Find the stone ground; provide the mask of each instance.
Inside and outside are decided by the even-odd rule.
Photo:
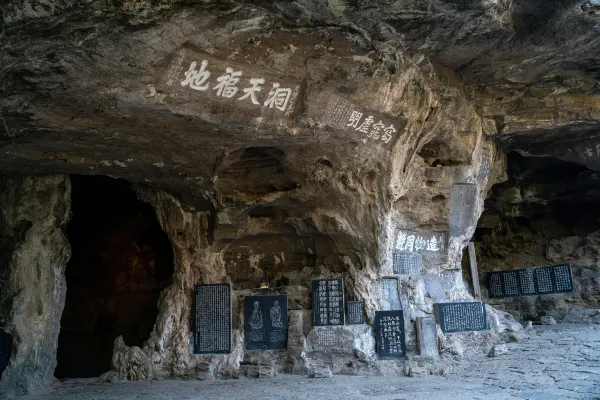
[[[25,400],[131,400],[135,399],[154,400],[269,399],[333,399],[348,400],[361,399],[406,400],[410,399],[445,400],[479,399],[484,400],[524,399],[531,400],[577,399],[600,400],[600,325],[553,325],[535,327],[536,334],[522,342],[509,344],[509,352],[494,358],[483,357],[459,365],[447,377],[433,376],[421,378],[397,377],[365,377],[335,376],[331,379],[312,379],[300,376],[282,375],[269,379],[245,379],[221,381],[175,381],[171,380],[147,382],[99,383],[93,380],[70,380],[61,382],[45,391],[21,398]]]

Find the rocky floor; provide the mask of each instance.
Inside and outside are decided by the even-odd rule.
[[[459,365],[447,377],[433,376],[422,378],[396,377],[360,377],[336,376],[331,379],[311,379],[300,376],[281,375],[271,379],[245,379],[222,381],[174,381],[130,382],[113,384],[97,383],[93,380],[76,380],[64,381],[45,391],[22,398],[26,400],[126,400],[141,399],[148,400],[171,399],[175,400],[244,399],[341,399],[345,400],[362,399],[403,400],[414,399],[441,400],[478,399],[483,400],[518,399],[537,400],[570,399],[600,400],[600,325],[553,325],[535,328],[535,334],[524,342],[508,344],[509,352],[494,358],[483,357]]]

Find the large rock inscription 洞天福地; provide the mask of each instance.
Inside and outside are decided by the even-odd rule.
[[[270,120],[289,119],[295,114],[302,86],[302,81],[286,77],[275,76],[250,66],[240,65],[219,59],[185,46],[175,52],[160,80],[158,88],[169,95],[163,102],[180,108],[183,113],[200,114],[210,122],[219,123],[243,124],[258,119]]]

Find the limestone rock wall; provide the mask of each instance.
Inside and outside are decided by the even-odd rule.
[[[70,256],[70,246],[64,234],[70,211],[70,182],[66,176],[47,176],[37,177],[8,176],[0,178],[0,291],[0,313],[8,319],[7,329],[13,336],[13,354],[11,363],[3,374],[0,383],[0,393],[4,395],[25,393],[47,385],[53,380],[61,315],[64,307],[66,288],[64,273],[66,264]]]

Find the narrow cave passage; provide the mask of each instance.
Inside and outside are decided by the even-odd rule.
[[[157,301],[161,290],[169,284],[173,270],[173,254],[167,235],[162,231],[153,209],[147,204],[137,199],[135,194],[128,182],[105,177],[72,176],[72,217],[67,230],[72,249],[72,255],[66,269],[67,293],[65,308],[62,316],[55,374],[56,378],[92,377],[97,376],[109,370],[112,356],[113,342],[119,335],[123,335],[125,343],[130,346],[141,346],[151,333],[158,313]]]
[[[578,310],[598,308],[600,301],[600,188],[600,172],[590,170],[584,166],[549,157],[526,157],[513,152],[507,156],[508,180],[494,186],[485,203],[485,210],[480,219],[473,239],[477,248],[479,277],[484,296],[488,297],[488,273],[495,271],[506,271],[566,263],[570,264],[575,292],[541,295],[509,296],[502,298],[487,298],[488,303],[512,314],[522,321],[532,320],[535,324],[543,317],[552,317],[559,323],[569,314],[576,319]]]

